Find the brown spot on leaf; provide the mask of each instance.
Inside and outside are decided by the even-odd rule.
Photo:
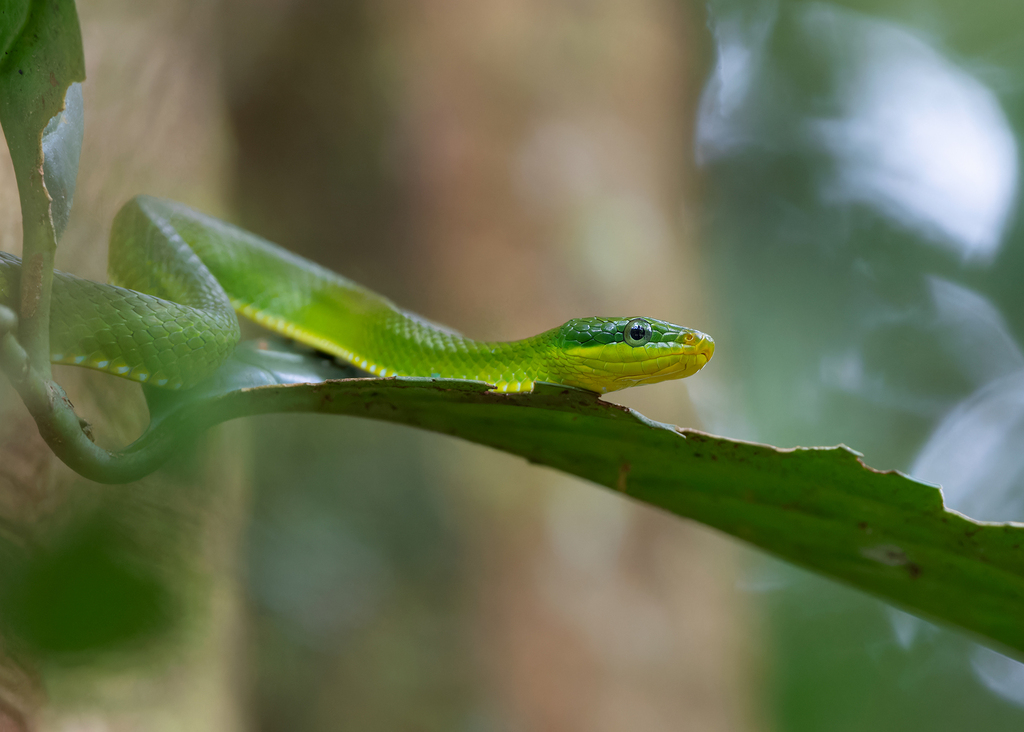
[[[616,489],[621,492],[626,493],[628,492],[628,484],[627,486],[628,475],[631,470],[631,463],[621,463],[616,484]]]
[[[880,544],[861,548],[860,553],[865,557],[872,560],[891,567],[904,566],[911,565],[904,551],[898,546],[890,544]]]

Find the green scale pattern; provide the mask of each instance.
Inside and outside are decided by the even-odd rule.
[[[100,284],[62,273],[55,274],[51,332],[53,361],[83,366],[167,388],[189,388],[211,375],[230,354],[240,338],[236,311],[269,328],[343,359],[376,375],[481,379],[504,391],[530,390],[538,380],[604,391],[691,374],[703,367],[713,352],[713,341],[701,332],[646,318],[650,342],[633,348],[622,341],[631,318],[583,318],[524,340],[505,342],[475,341],[399,308],[374,292],[250,233],[174,202],[142,196],[132,199],[116,216],[111,233],[109,275],[112,285]],[[20,260],[0,252],[0,302],[16,310]]]
[[[533,381],[552,379],[548,349],[557,336],[557,329],[523,340],[507,342],[476,341],[401,309],[387,299],[330,270],[302,258],[255,235],[172,202],[163,201],[158,211],[149,210],[151,219],[160,214],[168,226],[184,238],[227,293],[237,311],[263,325],[315,347],[377,375],[479,379],[495,385],[502,391],[532,388]]]
[[[231,353],[239,339],[238,320],[228,305],[227,312],[191,306],[117,286],[97,283],[57,271],[54,276],[51,310],[51,358],[52,362],[87,367],[134,380],[172,389],[191,387],[214,372]],[[17,257],[0,251],[0,303],[16,310],[21,264]]]

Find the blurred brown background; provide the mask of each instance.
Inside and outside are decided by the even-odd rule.
[[[219,429],[201,450],[138,486],[102,488],[79,481],[50,456],[10,393],[0,398],[0,494],[15,543],[61,549],[99,524],[126,538],[109,550],[162,587],[164,624],[112,651],[95,645],[70,656],[59,643],[42,659],[15,655],[8,690],[15,712],[55,730],[209,729],[302,730],[755,730],[758,648],[735,584],[735,547],[722,538],[567,477],[482,448],[386,425],[307,416],[266,418]],[[234,221],[377,290],[406,307],[478,337],[517,339],[580,315],[645,313],[712,330],[692,217],[698,188],[690,144],[697,95],[706,66],[699,12],[672,0],[529,2],[392,2],[301,0],[137,3],[93,0],[79,3],[87,60],[86,135],[72,221],[58,257],[61,268],[102,280],[108,227],[118,207],[135,192],[169,197]],[[64,369],[59,377],[108,445],[126,442],[141,430],[146,412],[134,386]],[[685,385],[668,383],[620,395],[653,419],[698,426]],[[9,164],[0,165],[0,244],[17,252],[17,204]]]
[[[710,431],[781,446],[851,444],[877,468],[895,468],[943,486],[947,506],[980,520],[1024,520],[1024,220],[1019,216],[1024,64],[1019,36],[1024,6],[999,0],[830,0],[355,2],[284,0],[137,3],[90,0],[79,5],[87,54],[86,135],[74,212],[59,254],[61,267],[102,279],[108,226],[117,208],[135,192],[174,198],[252,229],[384,293],[404,306],[481,338],[522,337],[580,315],[648,313],[705,329],[719,342],[715,362],[693,379],[614,394],[656,420],[700,426],[694,405]],[[1018,730],[1024,727],[1024,664],[871,598],[595,488],[495,452],[388,425],[311,416],[254,419],[216,429],[193,451],[138,485],[106,489],[78,480],[53,459],[5,383],[0,385],[0,730],[780,730],[784,732]],[[136,386],[64,368],[58,376],[105,445],[124,444],[141,430],[147,416]],[[0,246],[16,253],[21,234],[10,164],[0,159]]]

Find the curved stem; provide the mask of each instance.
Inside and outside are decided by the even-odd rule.
[[[105,483],[122,483],[136,480],[153,471],[166,460],[177,443],[158,435],[147,440],[145,448],[122,452],[108,451],[94,444],[83,429],[84,424],[77,415],[61,387],[41,373],[35,366],[14,334],[17,320],[10,309],[0,306],[0,368],[4,371],[36,422],[41,435],[55,454],[72,469],[89,479]]]

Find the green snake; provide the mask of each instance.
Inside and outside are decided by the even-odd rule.
[[[139,195],[124,206],[113,221],[108,272],[112,284],[101,284],[56,271],[51,306],[51,361],[94,369],[168,389],[189,389],[209,376],[229,357],[241,337],[236,312],[276,332],[331,355],[379,377],[406,376],[482,380],[501,392],[531,391],[537,381],[566,385],[601,393],[693,375],[714,355],[714,341],[702,332],[648,317],[581,317],[527,339],[504,342],[476,341],[402,310],[383,297],[251,233],[171,201]],[[21,263],[17,257],[0,251],[0,303],[16,310]]]

